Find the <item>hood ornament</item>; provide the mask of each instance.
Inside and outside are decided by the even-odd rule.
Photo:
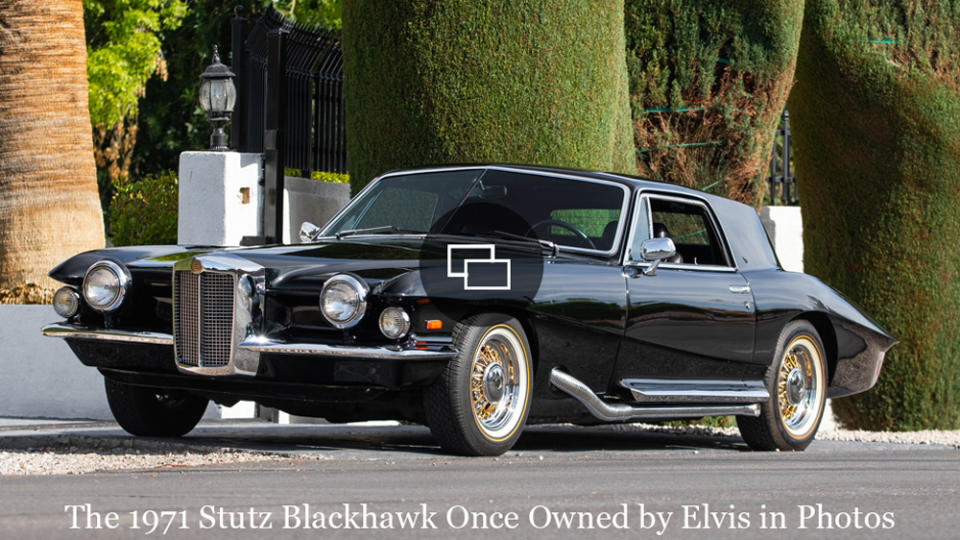
[[[193,274],[197,274],[201,273],[204,269],[202,262],[198,258],[194,258],[191,263],[190,269]]]

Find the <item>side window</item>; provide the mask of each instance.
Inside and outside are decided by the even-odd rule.
[[[605,251],[611,249],[619,221],[620,209],[596,208],[558,209],[550,212],[550,219],[568,223],[572,225],[590,237],[597,249]],[[575,232],[563,226],[553,225],[549,231],[551,237],[564,239],[573,246],[575,240]]]
[[[654,237],[670,237],[676,246],[677,256],[663,262],[668,263],[690,265],[730,266],[714,225],[705,206],[701,203],[685,202],[670,198],[662,198],[655,196],[648,196],[649,226],[648,233]]]

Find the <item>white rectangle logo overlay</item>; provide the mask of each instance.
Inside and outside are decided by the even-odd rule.
[[[447,249],[447,277],[463,277],[463,290],[511,290],[511,259],[496,259],[496,246],[492,244],[448,244]]]

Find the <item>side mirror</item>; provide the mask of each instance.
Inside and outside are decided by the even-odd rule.
[[[641,255],[643,260],[653,262],[643,273],[645,275],[655,275],[658,265],[665,259],[671,258],[676,255],[676,248],[674,243],[670,237],[659,237],[644,240],[641,244]]]
[[[300,227],[299,236],[301,243],[308,243],[317,239],[321,232],[321,228],[308,221],[304,221]]]

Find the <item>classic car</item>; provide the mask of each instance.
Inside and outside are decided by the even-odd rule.
[[[827,399],[862,392],[875,385],[885,353],[897,341],[834,290],[812,276],[782,270],[755,210],[731,200],[672,185],[608,173],[507,165],[479,165],[394,171],[375,179],[322,228],[303,223],[300,244],[251,247],[141,246],[88,251],[54,267],[49,276],[66,284],[55,293],[55,309],[65,320],[44,327],[45,335],[64,338],[81,361],[103,373],[109,404],[119,424],[132,435],[181,436],[195,428],[210,400],[226,405],[247,399],[297,415],[322,417],[334,422],[391,419],[425,423],[445,450],[466,455],[498,455],[512,447],[526,424],[564,422],[581,424],[735,416],[745,442],[756,450],[802,450],[815,438]]]

